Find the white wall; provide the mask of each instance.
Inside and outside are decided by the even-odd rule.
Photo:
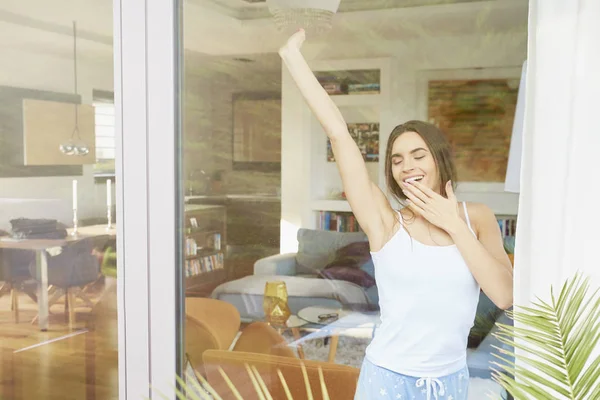
[[[79,189],[79,218],[103,217],[106,212],[106,185],[95,185],[91,166],[84,166],[82,176],[71,177],[67,176],[56,177],[0,178],[0,229],[9,229],[9,219],[20,217],[53,218],[71,225],[72,217],[71,205],[72,180],[77,178]],[[0,50],[5,61],[0,69],[0,85],[69,93],[73,93],[73,72],[72,58],[53,54],[50,50],[40,47],[37,52],[4,47]],[[91,104],[93,89],[113,91],[113,67],[110,49],[107,57],[91,56],[81,56],[78,62],[78,70],[79,74],[78,89],[84,103]],[[115,192],[113,187],[113,197]]]
[[[397,42],[394,46],[387,43],[385,49],[378,52],[376,41],[368,51],[376,57],[392,57],[391,79],[392,83],[391,93],[392,111],[386,118],[384,126],[394,126],[407,120],[424,118],[419,106],[419,77],[424,71],[435,70],[520,67],[526,57],[527,37],[525,31],[513,33],[476,35],[435,38],[431,37]],[[303,103],[298,90],[284,70],[283,88],[284,108],[283,112],[282,203],[282,251],[294,251],[295,235],[294,230],[312,220],[310,201],[311,182],[305,174],[311,168],[302,164],[310,162],[306,156],[302,157],[297,153],[304,151],[308,155],[313,148],[306,141],[306,133],[310,128],[310,124],[302,120],[308,109]],[[464,200],[482,202],[488,205],[498,214],[517,214],[518,194],[503,192],[502,184],[472,186],[465,184],[459,192],[459,197]],[[308,42],[304,54],[311,60],[330,60],[350,58],[347,52],[341,53],[340,49],[348,47],[335,43],[311,47]],[[326,165],[323,175],[313,174],[312,178],[332,179],[335,167]],[[385,149],[390,131],[383,129],[379,148]],[[366,49],[356,48],[356,54],[365,53]],[[383,161],[379,166],[381,175],[383,169]]]
[[[456,79],[467,77],[476,78],[493,76],[495,70],[501,69],[501,74],[514,67],[516,80],[520,75],[520,68],[526,57],[527,47],[527,33],[523,32],[508,34],[488,34],[481,36],[474,36],[451,38],[433,38],[411,41],[403,51],[395,55],[398,62],[398,67],[393,75],[393,79],[396,85],[394,94],[397,123],[410,119],[424,119],[426,116],[422,106],[422,96],[426,88],[419,80],[426,76],[450,77],[454,75]],[[458,185],[457,197],[461,200],[485,203],[498,215],[516,215],[518,211],[518,194],[505,192],[503,183],[481,184],[464,183]]]
[[[320,177],[320,182],[312,181],[312,200],[329,198],[332,192],[338,193],[343,191],[342,182],[336,162],[323,162],[327,157],[327,137],[316,117],[312,116],[311,121],[311,154],[312,160],[317,160],[312,163],[312,177]],[[339,107],[347,123],[379,122],[379,112],[376,107],[371,108],[367,107]],[[366,165],[369,176],[374,182],[378,182],[378,175],[379,162],[367,162]],[[321,182],[325,182],[324,186]]]

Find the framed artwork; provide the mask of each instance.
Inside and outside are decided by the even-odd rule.
[[[501,183],[505,181],[511,138],[517,102],[520,70],[511,68],[493,71],[475,70],[470,77],[468,71],[447,71],[447,77],[436,77],[434,73],[424,83],[424,97],[422,104],[427,120],[436,125],[446,134],[453,148],[459,181],[481,183]]]
[[[233,97],[233,158],[233,168],[237,170],[261,170],[270,171],[279,170],[281,163],[281,96],[276,93],[251,93],[236,93]]]
[[[349,133],[357,144],[363,156],[365,162],[379,162],[379,123],[366,123],[348,123],[347,125]],[[333,154],[330,142],[328,138],[327,143],[327,162],[334,162],[335,158]]]

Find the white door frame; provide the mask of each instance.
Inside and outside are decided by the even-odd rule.
[[[179,189],[180,158],[179,133],[180,114],[179,110],[180,68],[178,60],[180,42],[180,0],[114,0],[114,14],[115,94],[117,149],[116,181],[118,232],[119,382],[119,399],[135,400],[146,398],[159,398],[158,392],[174,399],[175,374],[180,373],[178,316],[181,312],[178,299],[180,280],[180,232],[181,217]]]

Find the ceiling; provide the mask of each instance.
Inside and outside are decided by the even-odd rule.
[[[364,0],[360,2],[365,10],[340,12],[333,17],[333,28],[328,34],[318,37],[308,37],[304,48],[307,58],[323,55],[326,49],[332,58],[382,56],[394,54],[398,47],[413,39],[473,35],[500,35],[527,31],[528,4],[526,0],[455,1],[419,0],[420,6],[407,6],[415,0]],[[247,19],[240,19],[210,5],[227,3],[238,4],[239,9],[247,9],[243,0],[189,0],[184,15],[184,46],[191,50],[214,55],[257,54],[275,52],[287,38],[277,31],[273,21],[270,17]],[[402,7],[380,9],[374,6],[384,4],[388,7],[402,3]],[[358,4],[358,0],[342,0],[341,5],[354,4]],[[257,4],[250,7],[258,9]],[[238,9],[232,7],[229,11]]]
[[[394,54],[399,47],[414,39],[474,35],[496,35],[527,32],[528,1],[522,0],[342,0],[339,13],[334,16],[332,31],[321,37],[309,37],[304,48],[307,57],[374,57]],[[0,6],[0,48],[27,49],[33,52],[45,52],[72,58],[72,20],[78,20],[78,53],[80,57],[97,58],[112,58],[113,13],[111,0],[5,0]],[[269,14],[265,3],[250,3],[244,0],[184,0],[184,44],[189,60],[211,57],[219,62],[231,62],[235,58],[244,57],[257,61],[252,68],[278,67],[277,58],[273,56],[286,38],[278,32]],[[190,58],[191,53],[203,56]]]
[[[270,14],[266,4],[266,0],[190,0],[188,2],[217,10],[222,13],[240,20],[245,20],[269,18]],[[401,8],[456,3],[464,3],[480,1],[481,0],[341,0],[338,13],[374,10],[381,10]]]

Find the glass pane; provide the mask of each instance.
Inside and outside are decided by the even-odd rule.
[[[332,1],[312,2],[314,8],[294,8],[293,2],[278,0],[258,1],[197,0],[184,2],[183,175],[185,243],[181,268],[185,285],[185,342],[182,347],[189,380],[206,381],[225,396],[231,394],[219,367],[247,399],[256,397],[246,364],[255,368],[274,398],[286,398],[278,369],[297,399],[306,399],[301,363],[305,364],[314,395],[320,399],[321,385],[318,369],[323,369],[324,382],[332,398],[353,399],[362,367],[407,384],[382,382],[373,394],[385,398],[421,398],[421,390],[439,391],[438,381],[428,380],[417,388],[418,378],[438,377],[453,399],[479,398],[504,392],[491,376],[492,346],[503,346],[492,334],[495,321],[506,322],[506,314],[485,295],[446,230],[410,213],[399,185],[410,176],[442,195],[442,180],[452,178],[459,201],[468,203],[459,210],[464,224],[475,203],[483,203],[495,214],[499,227],[494,240],[508,263],[513,250],[519,194],[505,193],[503,185],[522,66],[527,51],[527,4],[465,1],[344,1],[328,10]],[[321,97],[310,106],[277,51],[300,26],[307,31],[301,52],[313,73],[306,75],[306,87]],[[344,120],[343,140],[330,140],[320,122],[325,120],[331,136],[339,131],[339,114]],[[421,121],[398,137],[396,127],[410,120]],[[302,71],[303,58],[289,56],[290,69]],[[362,227],[385,225],[371,234],[370,243]],[[430,132],[411,136],[420,146],[405,141],[421,127]],[[421,153],[411,152],[421,146],[430,157],[426,167]],[[444,157],[455,160],[456,180]],[[400,228],[397,210],[405,221],[406,229]],[[469,220],[477,230],[477,215]],[[343,183],[340,168],[348,175]],[[395,171],[388,183],[387,171]]]
[[[118,370],[116,280],[116,244],[114,182],[95,182],[94,171],[96,157],[106,157],[95,145],[94,90],[113,92],[112,2],[24,1],[3,3],[0,48],[5,61],[0,68],[0,365],[2,379],[0,399],[103,399],[118,398]]]
[[[96,126],[106,127],[110,127],[114,126],[114,113],[105,113],[101,108],[95,107]]]
[[[114,152],[115,145],[115,141],[114,137],[105,137],[97,136],[96,138],[96,142],[97,150],[100,149],[112,149]],[[97,156],[98,159],[105,158],[107,158],[102,156]]]

